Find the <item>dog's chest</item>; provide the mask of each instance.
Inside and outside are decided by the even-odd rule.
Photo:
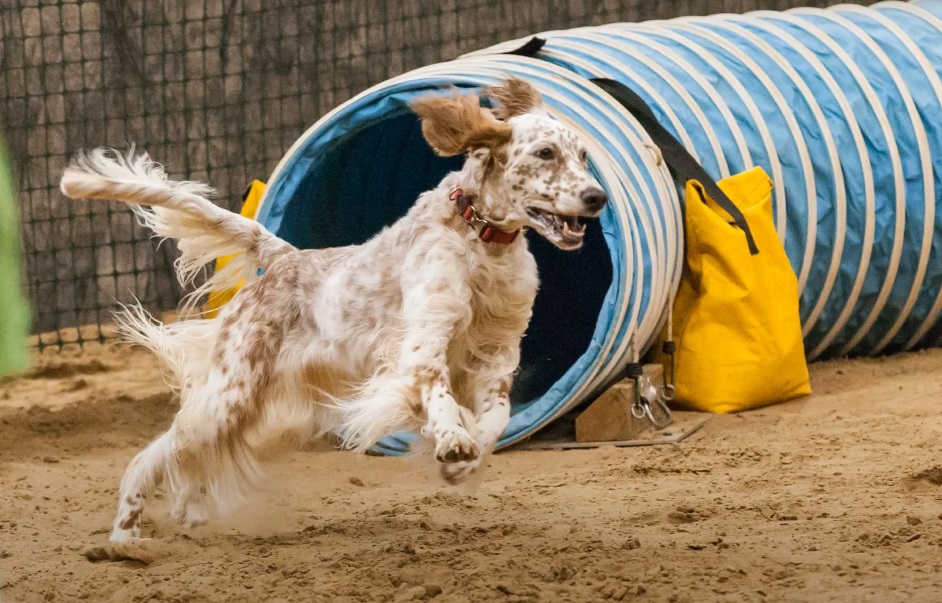
[[[522,333],[529,321],[538,286],[537,270],[535,261],[529,252],[523,251],[496,261],[492,258],[482,257],[472,258],[470,270],[472,332],[485,332],[481,335],[491,336],[496,335],[492,330],[508,330],[511,335],[516,332]]]

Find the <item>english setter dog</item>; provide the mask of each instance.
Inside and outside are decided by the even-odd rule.
[[[585,229],[579,218],[598,216],[608,197],[587,170],[587,150],[575,133],[545,113],[538,91],[514,77],[484,92],[498,104],[495,110],[483,108],[476,93],[430,94],[412,103],[426,141],[441,156],[467,155],[461,170],[448,174],[436,188],[422,194],[404,217],[362,245],[301,251],[266,230],[262,225],[212,204],[210,188],[193,182],[173,182],[146,154],[122,156],[102,149],[79,155],[64,172],[60,189],[70,198],[110,199],[129,203],[157,237],[179,239],[178,276],[187,285],[212,259],[237,252],[237,257],[192,294],[190,308],[211,288],[231,286],[244,277],[248,282],[214,319],[193,318],[161,326],[137,306],[118,314],[126,336],[158,355],[181,402],[171,427],[134,458],[123,476],[111,541],[139,540],[145,498],[163,480],[171,494],[173,519],[188,527],[206,522],[211,511],[223,512],[244,498],[261,477],[260,445],[277,425],[301,426],[303,434],[335,433],[347,448],[364,451],[388,434],[417,430],[449,483],[463,482],[481,466],[509,422],[511,381],[520,359],[520,340],[528,324],[538,285],[537,266],[521,231],[530,227],[563,251],[581,247]]]

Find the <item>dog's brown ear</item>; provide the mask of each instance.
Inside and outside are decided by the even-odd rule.
[[[411,108],[421,119],[423,136],[433,149],[441,156],[454,156],[480,148],[496,149],[510,143],[512,136],[511,126],[496,119],[490,111],[481,107],[479,97],[473,94],[461,94],[457,93],[450,96],[427,96],[412,103]]]
[[[540,107],[542,103],[541,94],[530,84],[521,78],[511,77],[504,81],[501,86],[490,87],[486,90],[486,94],[498,102],[499,106],[495,110],[495,114],[502,119],[507,119],[527,113]]]

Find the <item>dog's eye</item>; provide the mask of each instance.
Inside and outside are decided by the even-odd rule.
[[[554,158],[555,154],[553,150],[549,147],[545,147],[538,150],[536,154],[540,159],[545,160],[550,160]]]

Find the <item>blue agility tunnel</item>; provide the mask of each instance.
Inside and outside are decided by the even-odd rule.
[[[942,220],[935,211],[942,184],[942,0],[915,3],[887,2],[868,8],[841,6],[826,10],[804,9],[594,27],[538,34],[548,42],[533,58],[508,54],[526,41],[511,41],[449,62],[416,70],[373,87],[324,116],[295,143],[272,174],[257,217],[266,227],[302,248],[359,244],[402,215],[422,192],[434,186],[462,160],[438,158],[425,143],[408,103],[417,96],[448,85],[470,88],[494,84],[509,73],[528,80],[539,89],[551,114],[580,133],[590,149],[591,168],[612,199],[579,252],[565,253],[532,236],[530,243],[540,266],[541,288],[523,347],[521,369],[512,393],[513,415],[500,447],[522,439],[593,395],[619,375],[635,343],[644,351],[660,330],[682,269],[683,193],[651,146],[649,136],[628,111],[589,80],[598,77],[614,79],[633,89],[716,180],[761,165],[774,180],[773,210],[778,231],[799,281],[804,340],[809,359],[888,353],[933,345],[939,341],[942,303]],[[379,449],[394,454],[407,450],[409,435],[384,440]]]

